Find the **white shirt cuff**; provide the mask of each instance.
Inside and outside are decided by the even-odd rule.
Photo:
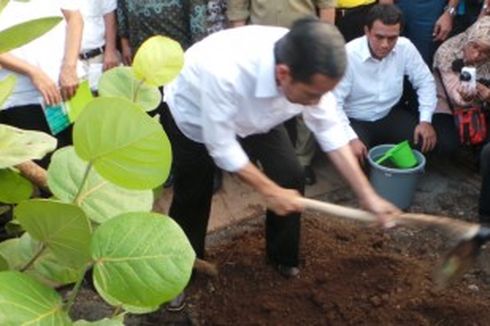
[[[431,111],[421,110],[420,112],[419,121],[422,122],[426,122],[430,123],[432,122],[432,118],[433,112]]]
[[[246,165],[249,161],[248,157],[240,145],[237,142],[236,144],[215,150],[210,149],[210,154],[218,167],[226,171],[231,172],[237,172]]]

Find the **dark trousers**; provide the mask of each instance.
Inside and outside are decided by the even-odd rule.
[[[10,125],[21,129],[41,131],[51,135],[50,130],[43,112],[42,106],[34,104],[32,105],[20,106],[0,111],[0,123]],[[71,126],[54,136],[58,141],[58,148],[64,147],[72,144],[72,128]],[[50,160],[51,154],[49,154],[41,160],[37,161],[38,164],[44,168],[48,167]]]
[[[336,9],[335,24],[344,37],[346,42],[348,42],[365,34],[364,32],[365,18],[369,10],[376,4],[372,4],[364,5],[352,8],[346,9]]]
[[[169,214],[183,229],[190,241],[198,257],[204,257],[205,249],[205,239],[211,207],[213,182],[213,175],[216,167],[206,148],[203,144],[192,141],[180,132],[168,110],[165,129],[171,141],[174,161],[174,193]],[[260,162],[266,175],[281,186],[296,189],[302,193],[304,189],[302,168],[298,162],[292,145],[283,126],[276,128],[265,134],[254,135],[241,140],[243,148],[252,156]],[[268,210],[266,214],[266,249],[268,258],[273,262],[291,266],[298,266],[300,228],[300,214],[296,213],[285,216],[279,216]]]
[[[391,110],[389,114],[383,118],[375,121],[363,121],[354,119],[350,119],[351,126],[357,134],[360,140],[369,148],[381,144],[395,144],[408,139],[413,148],[421,149],[413,143],[414,133],[415,128],[419,122],[416,114],[406,109],[396,107]],[[453,116],[448,114],[433,114],[432,124],[437,135],[437,145],[433,152],[443,155],[449,155],[455,152],[459,146],[459,142]]]

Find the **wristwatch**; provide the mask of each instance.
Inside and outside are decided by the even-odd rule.
[[[446,7],[445,5],[444,11],[445,11],[452,17],[454,17],[456,14],[456,8],[454,6],[448,5]]]

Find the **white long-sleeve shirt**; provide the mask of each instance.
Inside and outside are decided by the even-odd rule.
[[[349,118],[365,121],[375,121],[385,117],[400,99],[403,92],[403,79],[406,74],[417,92],[419,104],[420,121],[430,122],[437,103],[435,84],[432,74],[415,47],[407,38],[399,37],[394,48],[386,57],[381,60],[373,58],[370,52],[367,37],[363,36],[349,42],[346,46],[348,58],[348,67],[345,75],[333,92],[337,100],[337,105],[342,108]]]
[[[165,87],[165,99],[180,130],[189,138],[197,142],[204,143],[213,159],[220,168],[234,172],[239,170],[247,164],[249,160],[236,137],[242,138],[253,134],[264,133],[293,116],[302,113],[306,124],[315,135],[323,151],[333,150],[347,144],[348,139],[344,133],[342,124],[337,111],[334,96],[330,93],[325,94],[317,106],[305,106],[289,102],[275,80],[275,61],[273,53],[274,43],[289,31],[285,28],[264,26],[246,26],[216,33],[197,43],[186,51],[184,67],[179,76],[169,85]]]

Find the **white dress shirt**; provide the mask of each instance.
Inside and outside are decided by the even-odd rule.
[[[84,26],[81,47],[81,53],[101,47],[105,44],[105,30],[104,15],[105,15],[116,10],[117,4],[116,0],[84,0],[82,2],[80,10],[84,20]]]
[[[432,74],[414,45],[406,37],[399,37],[394,48],[386,57],[381,60],[373,58],[369,49],[367,37],[364,36],[353,40],[346,45],[348,60],[348,67],[345,75],[333,92],[337,100],[337,105],[342,108],[349,118],[365,121],[375,121],[387,116],[393,106],[399,102],[403,92],[403,79],[406,74],[417,92],[419,104],[420,121],[430,122],[437,103],[435,84]],[[354,133],[351,129],[349,133]]]
[[[178,78],[165,88],[165,99],[180,130],[189,138],[197,142],[204,143],[217,165],[224,170],[235,172],[244,167],[250,161],[236,138],[267,132],[274,127],[296,115],[302,113],[307,126],[315,135],[323,151],[330,151],[347,144],[348,139],[344,133],[333,95],[329,93],[323,96],[319,104],[315,106],[305,106],[289,102],[278,86],[275,77],[275,61],[273,53],[274,43],[289,31],[285,28],[264,26],[246,26],[216,33],[190,47],[185,54],[185,65]]]
[[[57,84],[65,51],[66,23],[64,19],[57,25],[45,34],[31,42],[9,52],[16,57],[42,69],[51,79],[51,80]],[[78,11],[80,3],[76,0],[31,0],[27,2],[10,1],[2,13],[0,19],[0,30],[1,30],[26,21],[49,16],[62,16],[62,10]],[[16,73],[7,69],[0,69],[0,80],[11,74],[16,77],[16,84],[12,93],[4,104],[3,108],[7,108],[32,104],[38,104],[42,102],[42,95],[36,88],[28,76]]]

